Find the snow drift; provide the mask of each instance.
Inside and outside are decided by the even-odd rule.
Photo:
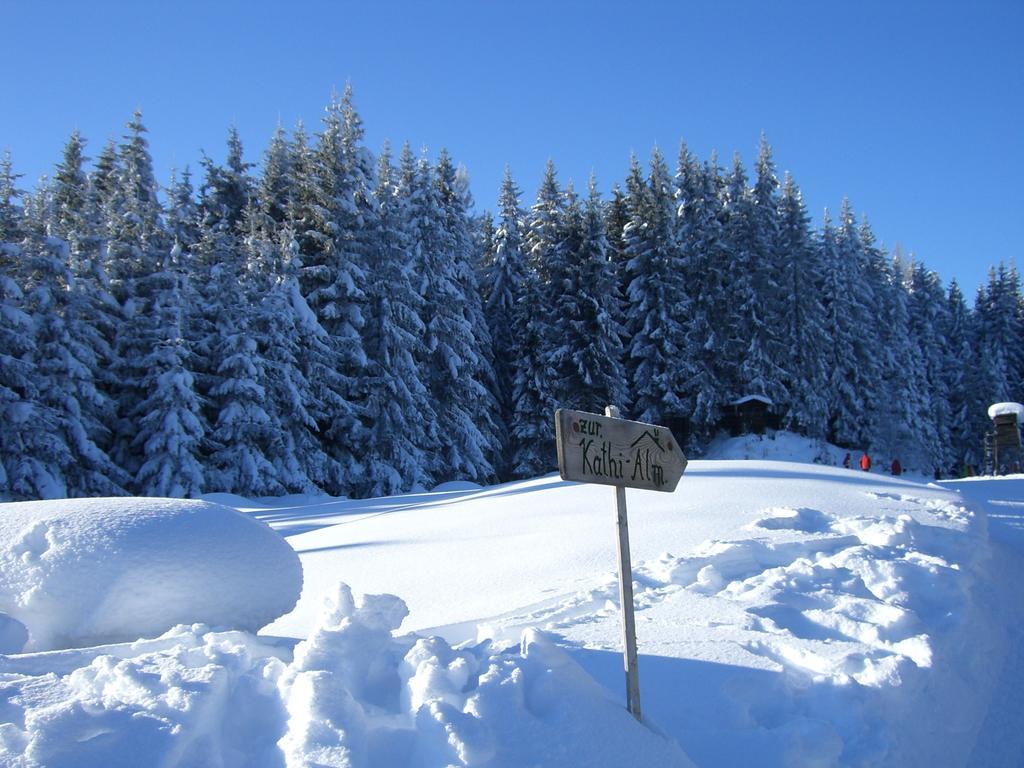
[[[502,652],[486,642],[456,649],[440,638],[393,634],[408,611],[401,600],[388,594],[355,598],[343,583],[327,597],[318,625],[287,664],[288,651],[241,632],[214,632],[200,625],[178,627],[161,638],[124,645],[0,659],[0,714],[0,756],[13,765],[77,768],[150,765],[237,768],[304,768],[308,766],[424,766],[469,765],[493,768],[638,765],[686,768],[693,765],[676,744],[640,725],[543,632],[527,631],[520,647]]]
[[[1023,608],[1019,593],[1024,563],[1002,545],[1024,541],[1023,480],[979,480],[951,486],[809,464],[757,461],[692,461],[676,494],[629,493],[644,725],[637,724],[625,710],[610,489],[566,483],[554,476],[496,486],[371,499],[223,499],[281,531],[303,560],[303,596],[293,610],[256,635],[192,624],[132,643],[0,657],[0,765],[49,767],[138,765],[282,768],[299,765],[414,766],[638,765],[875,766],[1020,766],[1024,742],[1019,726]],[[0,620],[0,643],[23,645],[30,622],[24,615]],[[818,457],[820,446],[775,440],[747,447]],[[237,588],[240,601],[265,601],[266,583],[254,580]],[[274,564],[258,548],[252,556],[268,572]],[[339,578],[373,594],[357,599]],[[1015,533],[1001,543],[991,530]],[[131,559],[131,540],[117,557]]]
[[[0,517],[0,652],[38,651],[154,637],[178,624],[203,623],[218,627],[254,631],[292,609],[302,589],[302,567],[293,549],[269,527],[230,508],[210,502],[161,499],[80,499],[6,504]]]

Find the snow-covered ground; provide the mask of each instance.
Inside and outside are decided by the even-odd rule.
[[[41,504],[50,523],[41,535],[29,519],[1,543],[0,575],[13,573],[27,550],[48,580],[35,594],[25,579],[0,582],[0,641],[23,650],[43,647],[34,632],[65,639],[60,649],[0,656],[0,766],[162,765],[545,766],[795,765],[1008,766],[1024,764],[1023,666],[1024,478],[932,483],[809,463],[813,457],[838,462],[844,453],[782,434],[775,439],[722,441],[705,459],[692,461],[674,494],[628,491],[644,725],[625,713],[612,488],[564,483],[556,476],[490,487],[454,483],[433,492],[370,500],[207,497],[211,509],[238,508],[240,522],[262,521],[287,539],[303,564],[302,594],[293,609],[253,635],[232,610],[238,600],[262,607],[284,598],[287,588],[269,589],[265,580],[287,565],[262,538],[247,568],[260,572],[248,593],[226,575],[221,611],[159,634],[120,611],[115,625],[135,642],[79,648],[51,626],[99,626],[112,604],[98,595],[105,583],[55,575],[39,542],[67,515],[58,501]],[[162,561],[159,579],[133,567],[146,536],[126,537],[128,543],[102,555],[105,572],[116,571],[118,559],[133,564],[132,580],[143,595],[157,580],[167,601],[198,589]],[[225,526],[197,526],[202,555],[181,557],[183,572],[200,566],[222,542],[235,568],[239,558]],[[216,570],[205,564],[207,590],[217,596]],[[73,535],[60,540],[66,569]],[[40,599],[50,590],[58,590],[62,601]]]

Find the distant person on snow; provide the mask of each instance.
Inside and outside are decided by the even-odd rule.
[[[842,466],[847,469],[851,469],[851,455],[848,451],[843,458]]]
[[[866,472],[870,471],[871,465],[871,460],[866,452],[861,455],[860,461],[860,466],[862,470]]]
[[[892,462],[891,469],[891,474],[894,476],[898,476],[902,474],[902,467],[900,462],[898,458],[894,458]]]

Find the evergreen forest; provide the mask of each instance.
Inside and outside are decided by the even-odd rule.
[[[0,166],[0,500],[133,494],[177,497],[224,491],[250,497],[319,492],[362,497],[392,494],[456,479],[488,483],[554,471],[554,409],[598,411],[616,403],[626,418],[675,425],[689,455],[698,457],[718,431],[728,404],[754,394],[770,402],[781,427],[821,441],[903,460],[904,466],[944,476],[981,461],[989,403],[1024,399],[1024,299],[1015,267],[994,267],[969,304],[955,280],[948,286],[921,262],[886,251],[846,200],[815,229],[794,178],[778,174],[764,136],[754,168],[695,157],[683,144],[673,161],[655,149],[648,159],[630,158],[624,179],[607,190],[561,182],[551,161],[531,204],[507,171],[492,212],[477,213],[465,171],[442,149],[435,158],[404,148],[370,151],[349,89],[329,103],[317,131],[276,129],[258,166],[246,159],[237,132],[229,129],[224,163],[204,157],[196,178],[185,168],[158,185],[141,114],[135,113],[124,136],[87,158],[85,138],[72,133],[52,176],[25,191],[8,152]]]

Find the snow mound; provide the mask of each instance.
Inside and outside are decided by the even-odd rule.
[[[287,733],[280,743],[289,768],[310,765],[388,765],[561,766],[569,763],[592,766],[650,765],[683,766],[692,765],[678,746],[640,725],[543,632],[526,630],[520,648],[502,653],[487,642],[455,648],[439,637],[391,637],[408,612],[403,601],[391,595],[377,595],[355,600],[348,586],[340,584],[327,600],[318,625],[310,637],[296,647],[294,660],[279,683],[289,716]]]
[[[180,626],[160,638],[124,645],[0,658],[0,693],[5,723],[0,726],[0,765],[44,765],[53,768],[111,765],[218,766],[225,768],[295,768],[313,765],[362,767],[468,765],[497,768],[585,765],[597,768],[628,765],[693,766],[678,746],[638,723],[544,633],[526,630],[519,647],[500,652],[488,643],[454,648],[440,638],[393,634],[407,613],[404,602],[390,594],[355,597],[343,583],[331,592],[314,632],[296,647],[290,664],[285,651],[244,632],[213,632],[203,625]]]
[[[263,524],[225,506],[203,501],[160,499],[79,499],[5,504],[0,519],[0,611],[8,615],[0,626],[0,637],[8,652],[48,650],[153,637],[176,625],[197,623],[254,631],[293,609],[302,589],[302,569],[297,555],[279,535]],[[19,634],[12,620],[28,629],[22,649],[11,647]]]
[[[204,625],[180,626],[160,638],[131,644],[0,659],[0,699],[7,702],[0,727],[0,765],[86,768],[105,766],[218,766],[267,768],[283,766],[276,742],[282,733],[284,714],[275,683],[285,665],[276,656],[277,651],[244,632],[212,632]]]

